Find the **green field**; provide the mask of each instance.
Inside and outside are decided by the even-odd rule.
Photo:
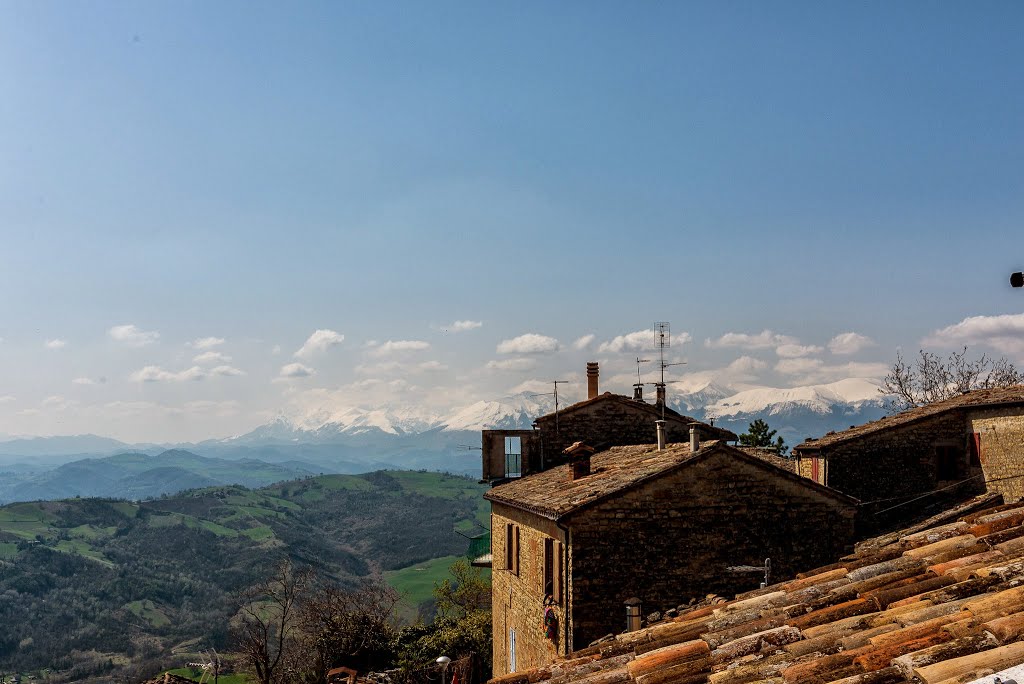
[[[150,600],[140,600],[126,604],[125,608],[151,625],[158,628],[170,624],[170,621],[166,614],[162,611]]]

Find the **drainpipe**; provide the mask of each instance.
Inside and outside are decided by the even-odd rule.
[[[664,450],[666,441],[665,436],[665,420],[656,420],[657,448],[659,451]]]

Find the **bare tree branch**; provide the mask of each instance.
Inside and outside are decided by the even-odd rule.
[[[882,393],[895,397],[890,410],[895,412],[944,400],[973,390],[1012,386],[1024,382],[1024,377],[1007,358],[993,359],[986,355],[972,361],[967,358],[967,347],[953,353],[945,359],[933,353],[921,350],[915,365],[908,364],[898,351],[895,362],[883,380]]]

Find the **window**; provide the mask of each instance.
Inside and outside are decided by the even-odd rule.
[[[515,672],[517,668],[516,663],[516,633],[514,628],[510,628],[509,633],[509,672]]]
[[[522,476],[522,466],[521,462],[522,458],[521,437],[504,437],[505,471],[505,477],[510,478],[518,478]]]
[[[543,582],[543,591],[546,596],[550,595],[555,603],[561,604],[561,597],[563,578],[562,572],[563,564],[563,548],[561,543],[557,543],[552,539],[545,539],[544,545]]]
[[[936,461],[936,477],[938,481],[949,480],[960,479],[960,465],[964,459],[963,450],[956,446],[943,445],[935,447]]]
[[[519,574],[519,543],[520,539],[519,526],[510,523],[506,525],[506,541],[505,546],[506,560],[505,569],[517,575]]]
[[[543,581],[542,588],[545,596],[551,595],[553,598],[554,592],[554,540],[547,537],[544,541],[543,576]]]

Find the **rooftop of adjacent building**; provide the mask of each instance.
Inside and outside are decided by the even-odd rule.
[[[494,502],[522,509],[550,519],[560,519],[578,510],[717,452],[726,451],[733,457],[755,463],[762,467],[769,468],[772,475],[793,480],[802,486],[812,488],[848,503],[855,503],[854,499],[829,488],[798,476],[792,470],[780,467],[760,454],[756,454],[714,440],[701,443],[696,451],[691,451],[690,443],[669,443],[662,449],[650,444],[613,447],[589,457],[589,474],[573,479],[570,474],[574,464],[560,466],[494,487],[483,495]]]
[[[642,629],[611,635],[548,666],[504,676],[491,682],[506,684],[571,684],[582,681],[631,682],[709,682],[727,684],[761,681],[791,684],[813,682],[875,683],[920,682],[989,682],[1020,675],[1024,656],[1024,503],[998,505],[998,496],[986,495],[906,530],[863,542],[840,562],[802,574],[794,579],[742,594],[729,601],[714,596],[693,607],[682,606],[656,616]],[[662,610],[664,606],[644,606],[648,610]]]
[[[910,409],[842,431],[829,433],[820,438],[807,440],[793,448],[795,452],[814,451],[889,429],[910,424],[920,420],[937,416],[947,412],[968,408],[1005,406],[1010,405],[1024,405],[1024,384],[1010,387],[974,390],[949,399]]]

